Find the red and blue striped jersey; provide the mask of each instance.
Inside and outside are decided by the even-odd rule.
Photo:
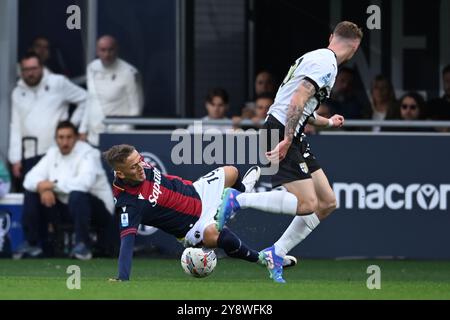
[[[198,220],[201,214],[202,208],[201,200],[191,181],[175,176],[162,174],[156,167],[149,167],[145,169],[146,180],[136,186],[130,186],[120,179],[116,178],[113,184],[113,189],[116,209],[120,215],[121,236],[122,238],[129,234],[136,234],[139,224],[151,226],[158,228],[178,238],[183,238],[186,234]]]

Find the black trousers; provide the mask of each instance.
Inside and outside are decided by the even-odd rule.
[[[115,226],[113,217],[106,208],[103,201],[88,193],[76,191],[70,192],[68,204],[64,204],[58,200],[54,207],[48,208],[41,204],[39,193],[25,191],[24,207],[22,223],[26,240],[32,245],[42,246],[45,249],[50,243],[48,227],[51,222],[57,230],[62,224],[72,224],[74,228],[76,244],[83,242],[87,245],[91,245],[89,236],[91,225],[95,226],[98,238],[97,244],[101,250],[112,254],[118,245],[119,233]]]

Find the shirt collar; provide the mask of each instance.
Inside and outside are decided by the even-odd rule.
[[[332,51],[334,55],[337,60],[337,55],[336,54],[332,49],[328,48],[325,48],[331,51],[331,53]]]

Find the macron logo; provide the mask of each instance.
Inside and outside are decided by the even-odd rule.
[[[149,197],[148,199],[152,206],[153,207],[155,207],[157,205],[158,199],[160,194],[162,194],[161,187],[160,188],[161,182],[161,173],[155,166],[153,169],[154,176],[154,180],[152,193]]]
[[[416,183],[404,186],[397,183],[385,185],[377,183],[372,183],[366,186],[358,183],[334,183],[333,188],[336,195],[338,206],[347,209],[365,209],[378,210],[387,208],[393,210],[407,210],[420,209],[425,211],[436,210],[446,211],[448,208],[448,199],[450,192],[450,184],[442,184],[438,185],[428,184],[420,184]]]

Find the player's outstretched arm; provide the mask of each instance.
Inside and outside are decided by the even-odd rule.
[[[132,262],[134,245],[136,234],[132,233],[121,238],[121,242],[119,258],[119,269],[118,280],[125,281],[129,280],[130,278]]]

